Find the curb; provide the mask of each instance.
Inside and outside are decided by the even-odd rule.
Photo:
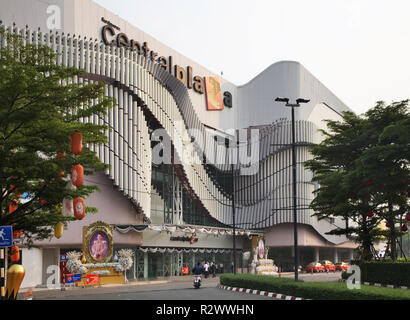
[[[361,284],[364,285],[378,287],[382,287],[396,289],[410,290],[410,287],[405,286],[389,285],[377,283],[362,282]],[[339,282],[346,282],[346,280],[344,279],[340,279]]]
[[[270,297],[274,299],[278,299],[292,301],[299,300],[297,301],[303,300],[307,300],[307,299],[291,296],[287,296],[287,295],[269,292],[251,289],[239,288],[218,285],[217,288],[224,290],[243,293]]]

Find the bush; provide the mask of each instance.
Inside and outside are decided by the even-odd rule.
[[[379,261],[374,261],[366,262],[354,261],[354,263],[360,267],[361,273],[361,278],[362,282],[378,283],[387,285],[406,286],[410,287],[410,263],[403,260],[400,260],[396,262],[392,262],[391,260],[381,260]]]
[[[278,278],[269,276],[245,275],[238,275],[226,274],[221,276],[220,283],[227,286],[271,292],[309,299],[324,300],[410,300],[410,291],[406,290],[366,286],[362,285],[360,290],[349,290],[345,283],[329,282],[312,283],[310,282],[306,283],[302,281],[295,282],[292,278]]]

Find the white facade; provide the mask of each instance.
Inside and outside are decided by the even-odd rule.
[[[97,175],[92,182],[100,185],[102,192],[92,195],[87,201],[89,205],[99,207],[100,213],[95,216],[87,216],[83,221],[70,224],[61,239],[42,243],[43,250],[77,247],[81,245],[81,228],[99,219],[115,225],[136,225],[142,223],[140,213],[148,223],[152,212],[151,186],[152,162],[150,130],[147,113],[158,122],[174,145],[177,158],[183,158],[184,146],[177,144],[178,136],[189,135],[189,129],[198,129],[207,137],[205,142],[213,148],[218,147],[212,135],[232,129],[259,129],[257,170],[251,175],[235,175],[235,194],[238,204],[236,215],[238,225],[249,230],[267,230],[268,244],[276,245],[279,240],[269,233],[271,228],[292,222],[291,205],[291,150],[287,147],[271,147],[271,144],[287,144],[291,143],[290,109],[273,101],[277,97],[287,97],[294,101],[298,98],[307,98],[311,101],[296,110],[297,130],[297,142],[307,145],[298,149],[298,204],[305,208],[299,211],[298,223],[312,227],[304,233],[306,240],[300,245],[313,246],[320,238],[323,246],[343,247],[346,238],[326,235],[335,225],[311,217],[313,210],[307,209],[316,186],[311,183],[312,174],[303,168],[301,163],[309,159],[308,145],[320,142],[321,137],[317,129],[325,129],[324,119],[341,120],[341,113],[350,109],[298,62],[286,61],[275,63],[247,84],[239,86],[229,82],[172,49],[90,0],[0,0],[0,19],[7,30],[27,36],[27,43],[35,42],[49,45],[62,56],[59,63],[84,69],[87,75],[78,82],[106,81],[106,94],[115,98],[119,103],[104,120],[96,117],[83,120],[97,123],[108,122],[113,131],[106,146],[89,146],[103,162],[112,165],[105,175]],[[205,165],[182,163],[180,170],[175,173],[179,182],[200,204],[202,211],[229,229],[232,225],[231,199],[217,182],[218,174],[212,174]],[[161,66],[157,58],[162,56],[186,70],[188,66],[192,68],[192,76],[207,77],[211,76],[220,78],[222,92],[229,91],[233,98],[233,107],[218,111],[206,111],[206,96],[188,88]],[[102,30],[110,22],[116,35],[106,34],[110,42],[120,33],[142,45],[146,43],[157,56],[152,59],[126,49],[106,46],[102,40]],[[167,236],[148,230],[144,235],[115,233],[114,240],[118,245],[153,246],[168,247],[173,245]],[[213,238],[201,235],[203,241],[197,248],[230,248],[232,237]],[[25,251],[27,262],[42,254],[38,251]],[[32,274],[25,280],[29,284],[38,282],[38,274]],[[230,166],[221,165],[219,174],[229,172]],[[196,152],[193,157],[202,162],[200,153]],[[344,221],[335,221],[334,224],[343,226]],[[242,241],[238,241],[238,248],[244,247]],[[238,172],[246,167],[235,166]],[[181,219],[175,225],[185,225]],[[352,248],[351,244],[346,244],[345,248]],[[185,124],[178,128],[177,123]]]

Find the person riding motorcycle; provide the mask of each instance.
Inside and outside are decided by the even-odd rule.
[[[202,275],[203,271],[203,267],[201,266],[199,262],[198,261],[197,267],[196,265],[193,269],[193,274],[196,275]]]

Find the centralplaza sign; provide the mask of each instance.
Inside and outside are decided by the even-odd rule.
[[[133,39],[130,39],[125,33],[121,32],[120,28],[104,18],[100,19],[106,24],[102,29],[102,38],[104,43],[108,46],[122,48],[127,48],[145,57],[157,62],[166,70],[189,88],[200,94],[204,94],[206,89],[205,80],[203,77],[193,75],[193,70],[191,66],[187,66],[186,69],[180,66],[173,64],[173,57],[171,56],[167,57],[161,56],[156,52],[150,49],[147,42],[141,43]],[[224,92],[223,104],[230,109],[233,105],[231,92]],[[223,110],[223,105],[221,108],[217,110]]]

